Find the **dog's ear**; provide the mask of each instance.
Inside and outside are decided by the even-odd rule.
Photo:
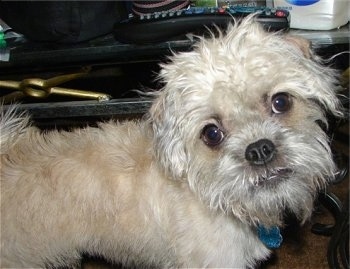
[[[304,38],[298,36],[290,35],[286,35],[285,38],[286,41],[298,48],[299,48],[305,58],[310,59],[312,54],[311,49],[311,42],[308,40]]]
[[[339,82],[339,75],[338,71],[323,64],[326,62],[314,53],[311,47],[311,42],[306,39],[302,37],[291,35],[284,35],[284,40],[295,48],[297,48],[300,52],[300,57],[303,64],[310,72],[314,74],[310,80],[312,85],[305,94],[310,96],[306,98],[308,98],[314,101],[323,110],[327,113],[332,114],[337,117],[343,117],[342,107],[338,98],[337,99],[337,94]]]
[[[167,174],[173,178],[181,179],[183,174],[187,172],[188,158],[186,152],[185,133],[183,128],[184,115],[179,115],[179,111],[176,110],[177,102],[176,92],[163,89],[153,103],[149,111],[148,118],[153,130],[153,147],[159,164],[161,164]]]

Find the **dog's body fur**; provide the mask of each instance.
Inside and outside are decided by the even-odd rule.
[[[249,18],[239,27],[231,27],[226,36],[201,41],[195,51],[174,55],[172,64],[164,65],[160,75],[166,85],[158,95],[146,119],[141,121],[120,123],[101,123],[98,128],[89,127],[70,132],[54,131],[44,133],[34,127],[28,127],[28,116],[16,117],[14,111],[4,114],[0,123],[1,135],[1,267],[78,266],[82,252],[100,256],[117,263],[162,267],[224,267],[237,268],[252,267],[259,261],[267,258],[271,251],[257,238],[256,225],[283,226],[283,214],[285,210],[293,211],[303,222],[310,217],[316,191],[334,176],[335,170],[326,136],[315,121],[325,121],[323,107],[339,116],[338,102],[333,91],[334,73],[313,60],[297,41],[274,34],[267,34]],[[263,165],[251,163],[253,157],[247,157],[247,148],[260,139],[273,141],[273,160],[265,160]],[[287,111],[280,114],[271,111],[271,98],[280,92],[287,93],[293,101]],[[224,139],[214,146],[202,130],[209,125],[219,125]]]
[[[253,236],[246,241],[250,229],[230,217],[210,211],[194,197],[187,185],[181,182],[166,180],[164,175],[159,170],[152,156],[152,144],[150,135],[144,123],[128,122],[124,124],[104,123],[100,129],[89,128],[71,133],[52,132],[42,135],[39,129],[33,128],[27,129],[8,154],[14,158],[2,158],[2,221],[3,227],[2,242],[13,242],[2,245],[3,265],[41,267],[46,263],[56,265],[79,263],[82,251],[93,254],[102,254],[106,258],[111,260],[120,259],[125,264],[129,256],[148,261],[155,265],[169,266],[178,265],[194,267],[203,266],[223,266],[228,264],[234,259],[237,266],[244,266],[246,253],[257,245],[263,245]],[[264,247],[255,254],[260,258],[264,258],[268,251]],[[247,233],[235,235],[237,229],[247,229]],[[12,218],[14,213],[21,217],[14,223]],[[188,242],[188,226],[193,240]],[[16,188],[16,195],[5,190]],[[239,245],[242,253],[232,252]],[[210,244],[218,245],[214,251]],[[5,260],[7,256],[12,257],[10,261]],[[23,235],[27,243],[23,244]],[[35,256],[32,251],[35,245]]]

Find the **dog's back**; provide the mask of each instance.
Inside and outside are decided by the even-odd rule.
[[[7,149],[11,146],[11,144],[15,143],[16,139],[29,125],[29,116],[25,113],[19,113],[16,105],[12,105],[14,106],[9,106],[7,110],[0,106],[1,115],[0,116],[0,153],[2,154],[6,153]]]
[[[1,115],[0,127],[1,131],[0,177],[1,183],[1,267],[36,267],[75,264],[80,260],[81,252],[98,252],[102,241],[107,243],[105,249],[111,248],[110,253],[118,252],[111,243],[111,229],[122,229],[121,224],[117,225],[118,220],[113,218],[124,207],[130,206],[132,211],[133,206],[127,205],[128,201],[122,200],[122,196],[135,190],[129,189],[130,182],[141,178],[134,172],[140,164],[146,166],[149,159],[147,150],[149,146],[145,129],[137,122],[116,123],[112,122],[101,123],[98,128],[89,127],[67,131],[44,131],[30,124],[30,117],[23,113],[19,113],[15,105]],[[82,250],[81,246],[90,246]],[[125,224],[130,227],[130,223]]]

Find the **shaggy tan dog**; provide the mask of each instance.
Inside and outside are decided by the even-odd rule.
[[[325,110],[336,115],[340,115],[334,90],[336,82],[334,71],[323,66],[301,39],[276,33],[267,33],[250,17],[237,26],[230,26],[225,34],[199,41],[193,51],[173,55],[171,63],[162,66],[160,77],[166,86],[155,95],[154,103],[146,117],[141,121],[118,123],[114,122],[102,123],[96,128],[77,129],[71,132],[58,131],[42,132],[29,124],[28,116],[16,116],[16,107],[1,115],[1,267],[13,267],[78,266],[82,253],[102,256],[111,261],[140,267],[151,266],[165,268],[184,267],[237,268],[252,267],[259,261],[267,258],[271,247],[277,247],[282,241],[277,227],[283,227],[283,215],[286,210],[293,212],[304,222],[312,213],[315,195],[336,173],[327,137],[319,126],[320,121],[326,123]]]

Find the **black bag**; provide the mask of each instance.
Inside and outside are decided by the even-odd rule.
[[[125,7],[123,2],[119,1],[28,1],[0,1],[0,16],[13,30],[22,34],[27,38],[34,41],[65,43],[74,43],[88,40],[112,32],[114,24],[127,16]]]

